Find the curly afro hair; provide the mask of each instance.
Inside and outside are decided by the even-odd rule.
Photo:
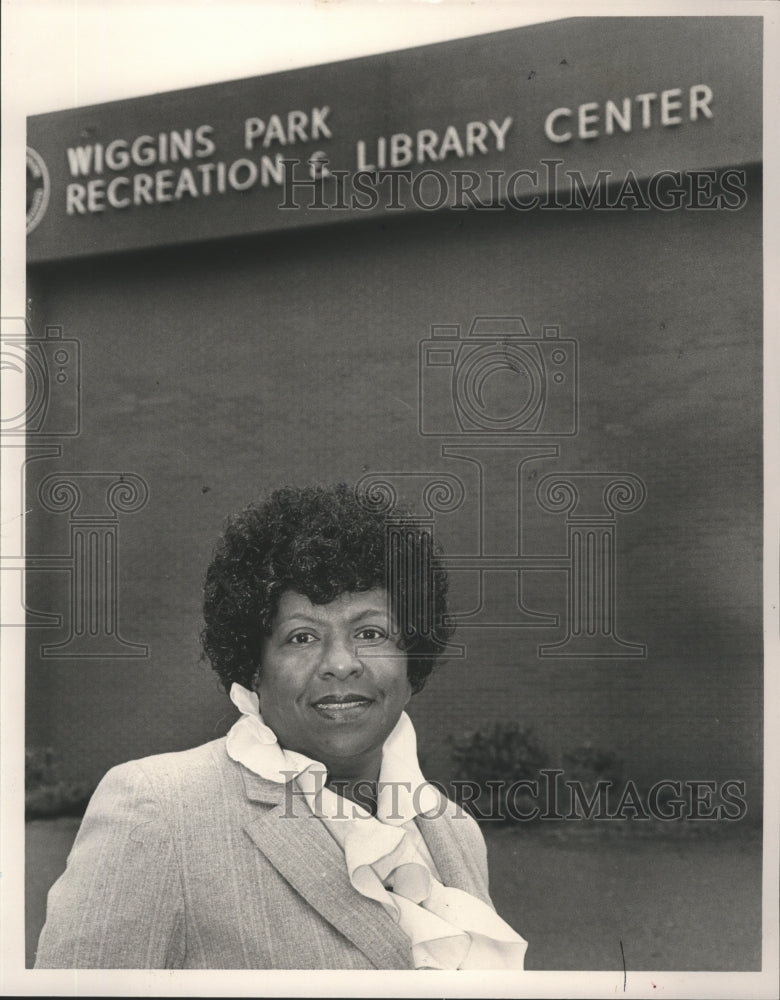
[[[292,590],[306,596],[313,604],[327,604],[344,592],[359,592],[381,587],[388,589],[399,647],[407,653],[407,673],[414,694],[422,689],[454,628],[446,623],[447,576],[437,557],[430,531],[422,529],[409,510],[396,508],[388,512],[368,496],[343,483],[332,487],[283,488],[229,518],[205,578],[203,647],[227,692],[234,681],[250,689],[261,665],[262,641],[269,635],[282,593]]]

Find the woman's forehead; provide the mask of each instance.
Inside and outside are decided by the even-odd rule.
[[[356,622],[364,618],[375,617],[386,618],[389,613],[388,593],[384,588],[375,588],[366,591],[344,592],[326,604],[313,603],[307,596],[296,591],[288,590],[282,594],[274,621],[276,625],[296,619],[325,624],[346,623]]]

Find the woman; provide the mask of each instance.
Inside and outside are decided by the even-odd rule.
[[[488,894],[485,844],[476,823],[424,780],[417,763],[415,731],[403,709],[424,684],[446,639],[446,578],[434,556],[430,536],[394,511],[392,522],[366,497],[343,485],[332,488],[282,489],[230,521],[206,576],[204,648],[241,716],[225,737],[189,751],[151,757],[112,768],[95,792],[63,875],[52,889],[36,962],[37,968],[384,969],[522,968],[525,941],[494,913]]]

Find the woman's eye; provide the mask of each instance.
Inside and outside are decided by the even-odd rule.
[[[301,645],[308,644],[316,640],[316,638],[312,633],[304,632],[299,632],[292,635],[288,641],[292,644]]]
[[[387,634],[384,630],[377,627],[367,627],[359,631],[356,637],[365,642],[375,642],[383,640],[387,638]]]

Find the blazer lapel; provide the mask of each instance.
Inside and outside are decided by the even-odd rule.
[[[323,824],[313,816],[301,795],[291,793],[291,787],[267,781],[242,768],[247,795],[250,800],[274,806],[253,816],[244,827],[257,847],[284,878],[317,912],[366,955],[378,969],[407,969],[411,967],[410,941],[380,904],[361,895],[350,882],[341,850]]]
[[[463,890],[492,905],[480,866],[465,838],[458,835],[455,827],[463,818],[458,816],[452,817],[446,814],[434,818],[418,815],[416,821],[440,875],[444,885]]]

